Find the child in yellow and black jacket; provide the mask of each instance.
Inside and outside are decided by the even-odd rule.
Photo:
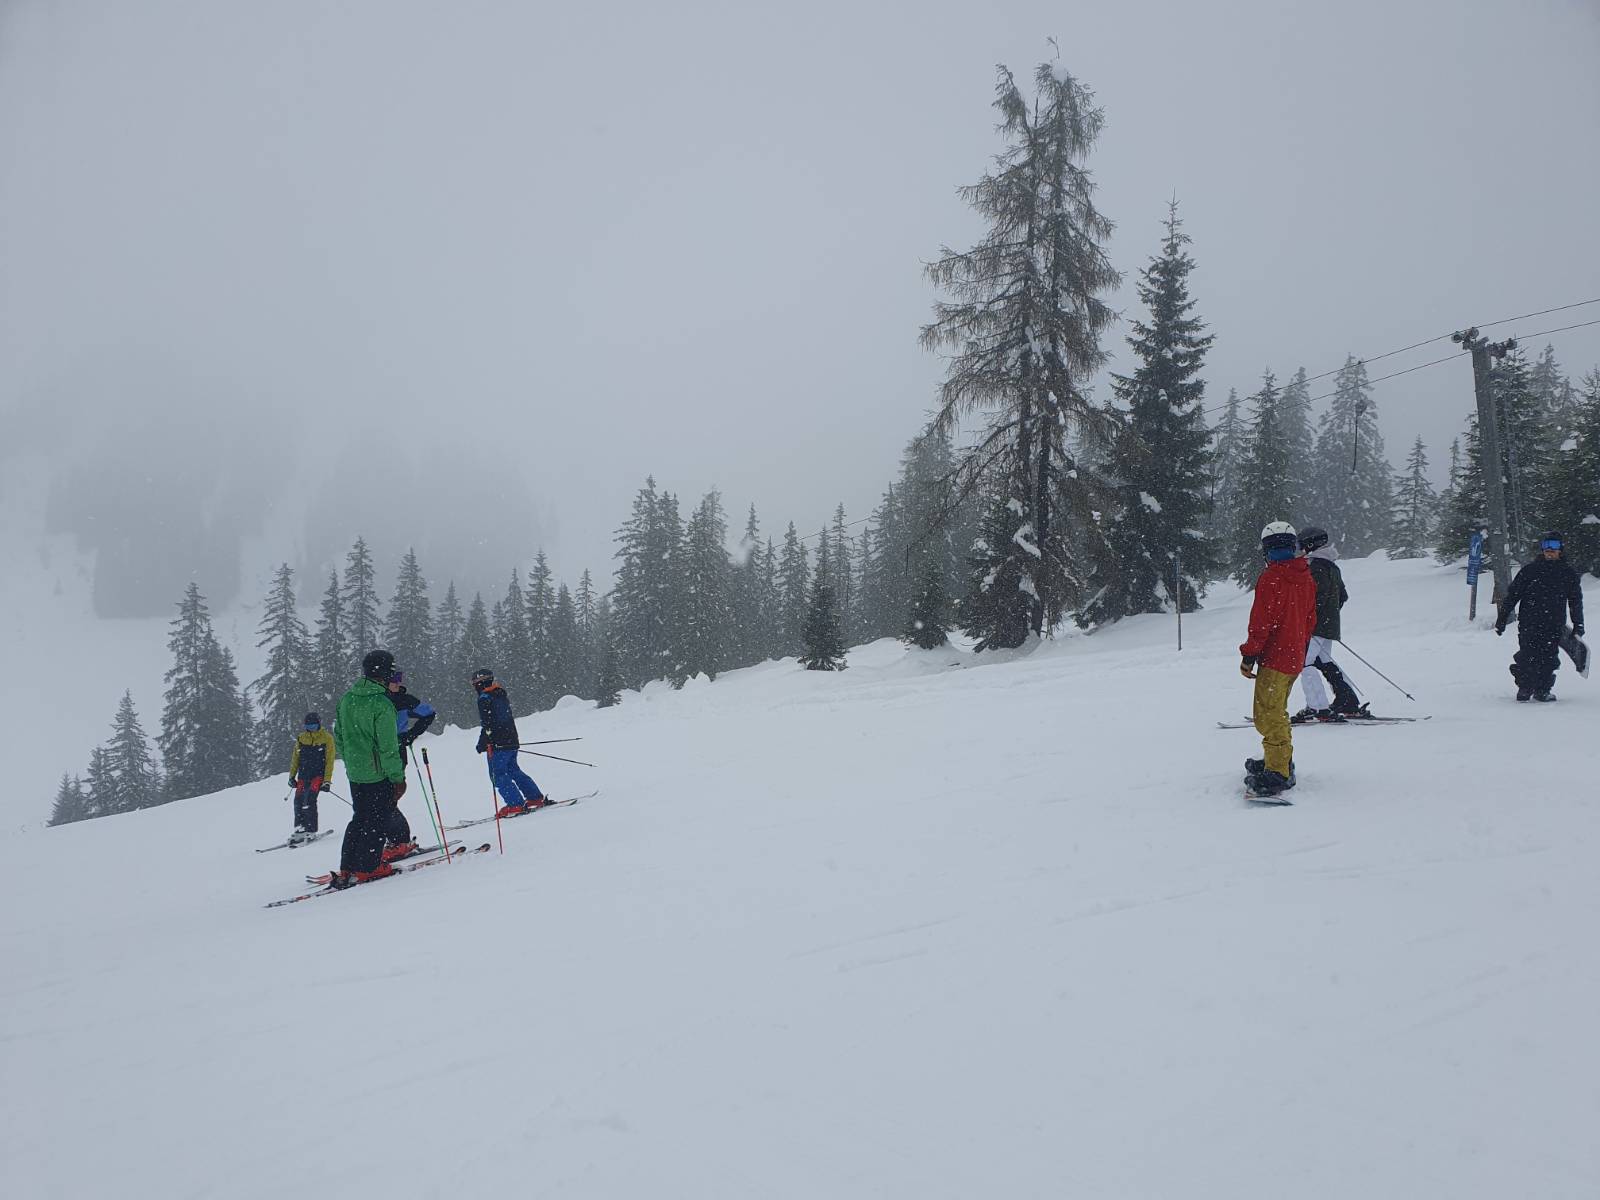
[[[290,783],[294,790],[294,810],[295,828],[289,840],[292,846],[311,840],[318,830],[317,798],[319,794],[330,789],[332,772],[337,755],[335,740],[331,732],[322,729],[319,714],[312,712],[305,714],[303,731],[296,735],[290,767]]]

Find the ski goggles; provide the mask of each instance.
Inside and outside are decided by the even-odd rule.
[[[306,722],[303,727],[307,731],[317,731],[321,728],[320,723],[312,722]]]
[[[1546,538],[1541,541],[1540,546],[1541,550],[1555,550],[1560,551],[1562,548],[1562,543],[1560,539],[1552,538]]]

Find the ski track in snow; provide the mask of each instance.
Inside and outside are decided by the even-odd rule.
[[[1507,704],[1513,639],[1467,627],[1460,572],[1376,559],[1347,562],[1346,627],[1360,652],[1419,696],[1414,706],[1346,654],[1341,661],[1378,711],[1435,718],[1382,732],[1321,728],[1297,733],[1295,805],[1269,811],[1243,802],[1240,765],[1259,739],[1212,725],[1245,710],[1251,687],[1236,672],[1249,596],[1221,587],[1185,623],[1181,656],[1170,618],[1142,618],[1005,656],[862,646],[839,675],[774,662],[674,691],[658,684],[603,713],[573,701],[520,723],[525,737],[578,736],[598,771],[544,762],[535,777],[556,796],[603,789],[566,815],[505,824],[506,851],[283,909],[261,909],[337,861],[338,839],[260,856],[291,820],[278,780],[59,831],[16,822],[0,833],[7,899],[0,922],[0,1194],[267,1197],[376,1191],[391,1197],[1218,1197],[1594,1197],[1600,1174],[1600,1078],[1596,748],[1600,683],[1561,671],[1557,706]],[[427,738],[446,822],[480,814],[489,802],[471,731]]]

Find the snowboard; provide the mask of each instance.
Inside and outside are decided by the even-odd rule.
[[[1590,661],[1589,649],[1583,640],[1577,636],[1571,626],[1564,626],[1558,642],[1560,649],[1566,653],[1579,675],[1586,678],[1589,676]]]

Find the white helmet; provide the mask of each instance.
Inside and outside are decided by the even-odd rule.
[[[1264,541],[1270,537],[1281,535],[1287,535],[1291,538],[1296,538],[1296,530],[1291,523],[1284,521],[1274,521],[1267,524],[1261,532],[1261,540]]]

